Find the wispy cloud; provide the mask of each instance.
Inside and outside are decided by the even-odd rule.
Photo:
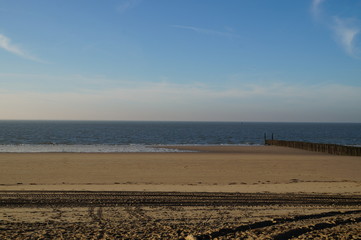
[[[172,27],[189,30],[202,34],[218,36],[225,37],[233,38],[237,38],[240,37],[236,34],[230,31],[220,31],[209,29],[201,28],[192,26],[178,25],[172,25]]]
[[[123,13],[130,9],[131,9],[139,5],[141,1],[142,0],[124,0],[117,6],[117,10],[119,13]]]
[[[320,6],[324,0],[312,0],[311,8],[311,12],[315,18],[318,18],[320,14],[321,10],[320,11]]]
[[[338,17],[334,17],[334,24],[332,28],[336,37],[337,40],[341,45],[348,55],[355,57],[359,57],[359,50],[355,43],[355,39],[356,39],[360,32],[360,28],[357,26],[352,24],[352,20],[342,19]]]
[[[360,50],[358,45],[357,47],[356,39],[359,35],[361,31],[360,21],[355,18],[348,18],[340,17],[336,15],[328,14],[330,15],[325,14],[321,16],[321,12],[322,10],[321,5],[327,0],[312,0],[311,7],[311,13],[315,18],[318,21],[329,28],[332,32],[336,40],[347,54],[352,57],[359,58],[360,56]]]
[[[0,34],[0,48],[1,48],[11,53],[21,57],[27,59],[38,62],[45,63],[45,62],[29,54],[18,46],[12,43],[11,39],[6,36],[2,34]]]

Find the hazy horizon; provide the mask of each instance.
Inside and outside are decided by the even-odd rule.
[[[26,0],[10,1],[0,0],[0,119],[7,120],[150,121],[264,122],[296,122],[361,123],[361,1],[344,0],[272,1],[249,0],[235,1],[166,1],[122,0],[100,1],[86,0],[53,2],[41,0],[35,2]]]
[[[276,123],[285,124],[289,123],[292,124],[346,124],[360,124],[361,122],[317,122],[307,121],[303,122],[293,121],[224,121],[198,120],[200,121],[194,120],[185,120],[181,121],[177,120],[103,120],[75,119],[0,119],[0,123],[2,120],[3,122],[8,121],[22,121],[26,122],[27,121],[31,122],[29,121],[37,122],[35,121],[44,122],[136,122],[143,123],[147,122],[162,123],[160,122],[170,123],[174,122],[175,123],[226,123],[241,123],[239,124],[248,123],[273,123],[278,124]]]

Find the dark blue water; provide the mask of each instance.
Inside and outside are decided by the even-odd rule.
[[[275,139],[302,141],[348,145],[361,145],[361,123],[259,123],[247,122],[243,123],[239,122],[128,122],[84,121],[0,121],[0,145],[97,145],[130,145],[134,144],[143,145],[150,145],[199,144],[203,145],[234,144],[258,145],[264,143],[264,133],[270,138],[273,132]]]

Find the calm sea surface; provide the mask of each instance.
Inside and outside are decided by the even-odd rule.
[[[227,122],[122,122],[100,121],[0,121],[0,152],[141,152],[164,151],[174,151],[164,149],[152,148],[151,145],[263,145],[265,133],[269,139],[273,135],[275,139],[351,145],[361,146],[361,123],[279,123]]]

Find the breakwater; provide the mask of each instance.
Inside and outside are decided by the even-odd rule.
[[[296,141],[274,140],[265,140],[265,144],[267,145],[271,145],[289,147],[301,149],[310,151],[321,152],[337,155],[359,156],[361,156],[361,147],[346,146],[334,144],[329,144],[315,143]]]

